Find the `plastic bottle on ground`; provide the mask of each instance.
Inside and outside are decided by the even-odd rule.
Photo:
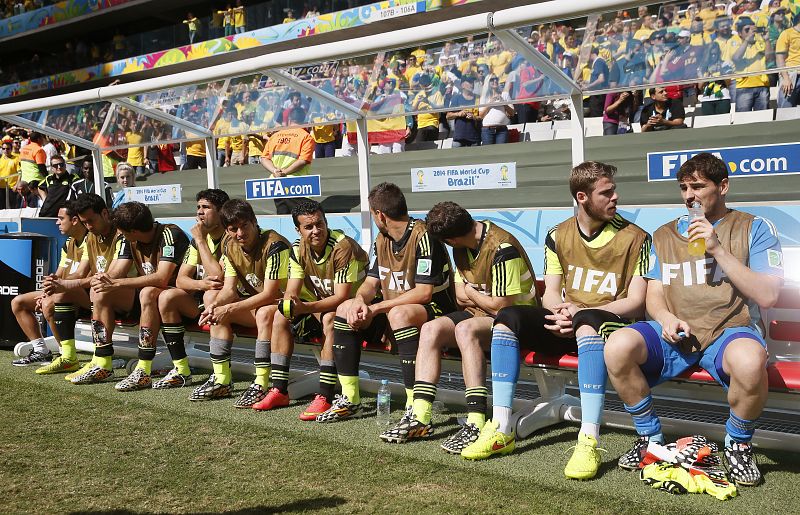
[[[391,392],[388,385],[388,380],[382,379],[377,395],[377,399],[376,422],[378,426],[386,426],[390,423],[391,401]]]

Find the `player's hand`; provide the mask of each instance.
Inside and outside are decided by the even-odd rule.
[[[580,309],[571,302],[566,302],[553,306],[552,311],[555,313],[559,313],[565,316],[569,316],[570,321]]]
[[[692,335],[691,330],[688,323],[679,319],[672,314],[671,317],[662,323],[662,338],[673,345],[680,345],[684,340],[688,340]]]
[[[228,305],[214,307],[211,314],[211,320],[214,325],[222,323],[227,319],[231,311],[231,307],[232,306]]]
[[[209,325],[213,325],[211,318],[212,316],[213,310],[216,306],[215,302],[206,306],[204,310],[200,315],[198,321],[198,326]]]
[[[90,284],[92,289],[95,293],[101,293],[108,292],[112,291],[118,287],[118,283],[113,279],[105,273],[97,273],[92,279]]]
[[[214,290],[218,290],[222,289],[224,282],[217,276],[208,276],[201,280],[202,285],[202,289],[205,291]]]
[[[44,277],[43,288],[45,295],[51,295],[64,292],[67,290],[63,286],[58,278],[53,274]]]
[[[561,312],[559,312],[544,316],[545,318],[552,323],[548,324],[544,324],[544,328],[548,330],[556,336],[563,338],[571,338],[574,334],[571,317]]]
[[[42,302],[45,296],[43,295],[35,298],[35,306],[34,311],[37,312],[42,312]]]
[[[198,219],[195,225],[190,230],[192,237],[197,241],[205,241],[206,237],[207,237],[208,231],[204,224]]]
[[[720,244],[713,226],[705,217],[691,220],[688,230],[688,238],[690,242],[699,239],[705,239],[706,251],[712,255],[718,250],[722,248]]]
[[[356,299],[352,304],[347,314],[347,323],[356,330],[366,325],[366,322],[372,318],[372,314],[370,308],[360,299]]]
[[[293,317],[306,314],[310,312],[306,303],[295,294],[290,295],[288,300],[291,300],[293,306],[292,311]]]

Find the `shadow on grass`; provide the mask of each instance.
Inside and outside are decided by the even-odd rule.
[[[209,515],[213,514],[232,515],[258,515],[277,513],[303,512],[334,508],[344,504],[348,501],[340,497],[332,496],[325,496],[289,502],[275,506],[268,506],[264,505],[240,509],[218,512],[191,512],[195,515]],[[119,510],[107,510],[89,511],[71,512],[73,515],[79,513],[83,515],[138,515],[144,512],[139,512],[131,510],[117,509]]]

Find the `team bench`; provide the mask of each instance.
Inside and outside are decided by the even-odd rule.
[[[785,286],[781,292],[777,305],[764,313],[767,323],[767,340],[771,355],[777,348],[781,356],[772,355],[768,369],[770,393],[766,410],[754,441],[764,447],[800,451],[800,353],[792,348],[800,343],[800,287]],[[517,399],[514,403],[517,435],[524,438],[537,430],[565,421],[580,421],[579,398],[574,394],[577,389],[577,354],[552,355],[528,351],[522,358],[523,366],[519,380],[535,383],[539,396],[531,400]],[[698,432],[717,438],[725,436],[722,422],[727,414],[725,393],[708,372],[699,367],[694,367],[682,375],[653,389],[665,431],[683,434]],[[234,343],[232,367],[236,372],[252,374],[252,354],[256,332],[254,328],[233,327],[237,337]],[[210,369],[208,354],[208,327],[187,326],[186,344],[191,366]],[[126,328],[137,325],[138,320],[117,320],[120,330],[114,331],[115,354],[131,358],[136,356],[138,334]],[[383,342],[365,342],[362,351],[362,362],[397,367],[397,361],[392,346]],[[614,427],[632,428],[631,420],[611,391],[604,416],[604,424]],[[290,395],[300,397],[313,393],[319,383],[315,372],[295,372],[290,387]],[[91,330],[86,320],[76,330],[80,350],[91,351]],[[461,365],[457,353],[445,353],[442,373],[461,374]],[[319,340],[297,342],[295,353],[299,355],[319,355]],[[463,402],[463,393],[448,389],[443,383],[438,394],[446,402]],[[170,368],[169,357],[162,342],[153,368]],[[365,380],[364,389],[377,388],[377,380]],[[539,292],[544,290],[543,281],[538,281]]]

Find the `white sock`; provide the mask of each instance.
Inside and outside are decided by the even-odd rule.
[[[493,409],[493,421],[499,423],[498,430],[503,433],[509,435],[512,433],[511,420],[512,410],[510,407],[494,406]]]
[[[43,338],[38,338],[40,339],[30,340],[33,345],[33,350],[40,353],[45,354],[50,352]]]
[[[600,424],[588,423],[583,422],[581,425],[580,433],[584,433],[593,437],[599,442],[600,430]]]

